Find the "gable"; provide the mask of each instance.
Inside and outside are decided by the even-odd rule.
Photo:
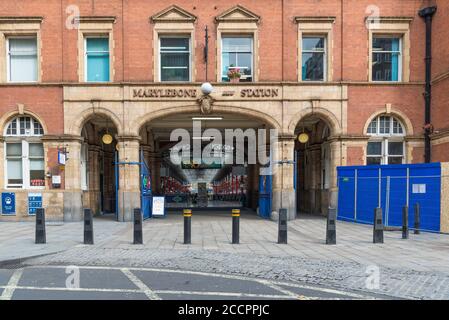
[[[175,5],[173,5],[154,15],[150,18],[151,22],[155,23],[158,22],[195,22],[197,18],[197,17],[188,12],[181,8]]]
[[[254,13],[247,9],[239,5],[227,10],[214,19],[218,22],[258,22],[260,21],[260,17]]]

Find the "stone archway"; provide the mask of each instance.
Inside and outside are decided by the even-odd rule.
[[[174,108],[167,108],[144,116],[136,120],[132,126],[139,129],[139,134],[141,137],[141,147],[151,169],[153,186],[165,185],[159,180],[165,180],[161,176],[161,171],[166,176],[170,171],[170,176],[185,182],[182,175],[178,169],[167,163],[167,157],[163,153],[173,146],[169,138],[168,131],[176,129],[191,129],[193,118],[204,118],[202,129],[216,129],[223,132],[223,143],[225,143],[224,129],[241,129],[245,131],[252,128],[256,129],[263,128],[269,129],[274,127],[279,130],[280,126],[278,121],[259,111],[255,111],[243,108],[239,108],[214,104],[213,114],[205,115],[201,114],[197,105],[186,106]],[[256,209],[257,205],[259,177],[258,168],[258,164],[249,164],[246,170],[246,175],[239,175],[245,176],[247,189],[246,207]],[[217,173],[217,181],[227,177],[226,175],[233,171],[226,171],[226,174]],[[154,192],[164,194],[164,192],[155,187]],[[209,120],[209,118],[221,118],[219,121]],[[266,137],[269,139],[269,132]]]
[[[335,206],[337,189],[336,182],[336,167],[340,157],[340,143],[335,137],[340,131],[340,127],[336,118],[329,113],[317,112],[307,113],[296,123],[294,131],[295,137],[304,132],[309,136],[309,140],[305,143],[295,141],[296,177],[296,183],[295,188],[296,192],[297,210],[299,214],[305,214],[325,215],[330,206]]]

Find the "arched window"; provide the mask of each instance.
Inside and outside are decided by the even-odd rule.
[[[41,137],[44,134],[42,125],[34,118],[27,116],[20,116],[10,121],[7,125],[4,133],[5,139],[6,188],[43,188],[45,185],[45,171],[44,150]]]
[[[367,165],[392,164],[402,164],[404,161],[404,141],[405,131],[403,126],[399,120],[390,116],[382,115],[375,118],[368,126],[367,133],[370,137],[367,148]]]

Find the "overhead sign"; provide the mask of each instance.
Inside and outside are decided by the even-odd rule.
[[[28,196],[28,211],[29,215],[33,215],[36,214],[36,210],[39,208],[42,208],[42,193],[29,193]]]
[[[158,216],[164,216],[165,214],[165,197],[160,197],[154,196],[152,200],[152,215],[153,217]]]
[[[15,206],[15,193],[2,193],[2,214],[6,215],[11,214],[15,214],[16,209]]]

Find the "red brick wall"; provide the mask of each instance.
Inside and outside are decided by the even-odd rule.
[[[424,23],[416,14],[423,0],[409,0],[403,1],[389,0],[285,0],[282,17],[282,0],[231,0],[224,2],[205,2],[201,0],[175,0],[171,1],[159,0],[133,0],[129,1],[115,0],[17,0],[0,2],[0,11],[2,16],[28,16],[35,15],[44,17],[42,28],[43,81],[47,82],[58,81],[77,81],[77,30],[69,30],[65,28],[65,22],[69,15],[66,11],[67,5],[78,5],[82,16],[116,16],[117,20],[114,26],[115,55],[115,73],[117,81],[153,81],[153,35],[149,17],[173,4],[177,5],[197,16],[196,31],[196,64],[198,81],[205,81],[203,57],[204,28],[207,24],[210,30],[209,79],[215,79],[215,57],[216,29],[214,17],[234,6],[240,4],[262,17],[259,27],[260,43],[260,81],[297,81],[297,26],[293,21],[294,16],[337,16],[334,28],[333,68],[334,80],[341,80],[342,63],[341,54],[343,41],[343,79],[353,81],[367,81],[368,31],[365,26],[366,9],[374,4],[379,7],[381,16],[411,16],[415,18],[411,26],[411,81],[422,81],[424,77]],[[284,32],[284,45],[282,45],[282,28]],[[343,22],[343,40],[341,36]]]
[[[449,143],[444,143],[442,144],[441,144],[433,146],[432,151],[432,160],[435,162],[447,162],[449,159]]]
[[[391,104],[392,108],[400,110],[403,113],[411,120],[415,134],[422,134],[422,129],[424,113],[423,85],[391,86],[373,85],[371,86],[350,86],[348,92],[349,97],[348,106],[348,133],[353,134],[364,134],[363,129],[370,116],[375,113],[382,110],[385,111],[387,103]]]
[[[348,166],[357,165],[362,165],[365,163],[365,159],[363,158],[365,157],[364,152],[362,147],[348,147],[347,150],[347,164]]]
[[[9,112],[18,110],[17,104],[22,104],[25,106],[25,110],[28,110],[36,114],[42,119],[43,125],[47,127],[45,134],[63,134],[63,123],[62,88],[55,86],[8,86],[6,87],[0,87],[0,115]]]

